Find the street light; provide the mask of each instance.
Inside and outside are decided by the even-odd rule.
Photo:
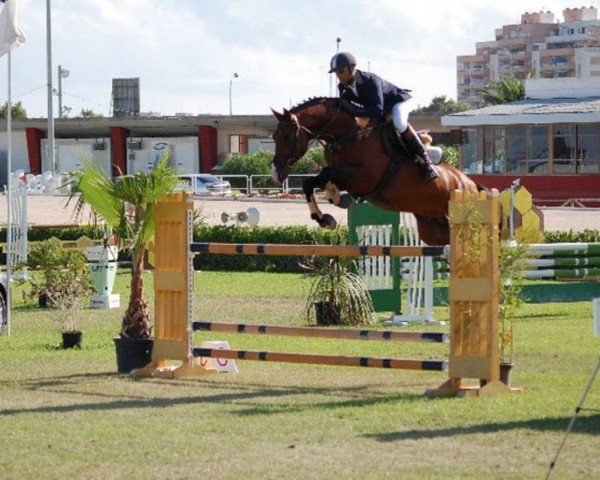
[[[233,73],[229,83],[229,113],[231,117],[232,115],[232,89],[233,79],[238,78],[238,74],[237,73]]]
[[[332,97],[333,95],[333,73],[329,73],[329,96]],[[338,52],[339,54],[340,44],[342,40],[339,36],[336,39],[336,55]]]
[[[58,67],[58,114],[59,118],[63,118],[62,94],[62,78],[68,78],[71,72],[67,69],[64,69],[60,64]]]

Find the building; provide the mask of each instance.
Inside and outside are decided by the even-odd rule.
[[[141,113],[137,116],[94,118],[63,118],[55,120],[55,172],[62,173],[77,171],[80,167],[81,154],[95,157],[109,175],[116,176],[150,170],[167,150],[170,154],[170,163],[184,173],[204,173],[217,172],[232,155],[238,153],[253,153],[260,150],[274,150],[274,144],[270,136],[277,125],[274,115],[203,115],[149,116]],[[20,169],[27,173],[38,174],[53,170],[48,154],[47,119],[12,120],[13,172]],[[439,116],[418,116],[410,118],[415,128],[432,130],[437,142],[448,141],[449,129],[442,127]],[[6,122],[0,122],[0,160],[5,160],[7,153]],[[6,183],[6,169],[0,169],[0,186]]]
[[[73,172],[80,168],[80,155],[87,155],[96,158],[110,176],[150,170],[168,150],[171,164],[186,173],[215,172],[233,153],[250,153],[262,149],[272,149],[273,144],[270,137],[276,123],[272,115],[235,116],[211,115],[159,117],[141,116],[94,118],[64,118],[55,120],[55,171],[59,173]],[[23,169],[26,173],[39,174],[53,169],[48,154],[47,119],[41,119],[13,120],[12,125],[13,170]],[[6,123],[0,126],[0,158],[6,158],[7,144]],[[0,186],[6,182],[5,172],[0,170]]]
[[[457,56],[457,99],[468,102],[473,108],[481,105],[481,96],[478,91],[492,81],[499,81],[510,75],[523,79],[528,77],[537,78],[600,78],[600,21],[597,17],[597,8],[591,7],[567,8],[563,11],[564,23],[557,23],[552,12],[525,12],[521,17],[521,23],[496,29],[494,41],[476,42],[476,54]]]
[[[591,206],[600,206],[600,78],[581,79],[577,78],[540,79],[525,80],[526,99],[508,104],[490,106],[442,117],[443,126],[461,131],[461,169],[470,175],[476,181],[488,187],[501,190],[508,187],[517,179],[530,191],[538,205],[554,205],[571,204]]]

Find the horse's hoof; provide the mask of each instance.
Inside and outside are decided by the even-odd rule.
[[[318,221],[320,227],[332,230],[336,228],[337,224],[336,220],[329,214],[323,214],[322,218]]]
[[[340,196],[340,200],[338,206],[340,208],[345,209],[349,209],[354,207],[356,203],[352,195],[348,194],[344,194]]]

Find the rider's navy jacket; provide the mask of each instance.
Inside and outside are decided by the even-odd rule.
[[[360,105],[352,105],[353,112],[350,112],[355,116],[370,117],[381,117],[386,114],[390,113],[392,108],[396,103],[403,102],[411,98],[410,90],[402,89],[372,73],[362,71],[357,69],[355,72],[356,80],[355,82],[356,94],[353,88],[342,84],[338,85],[340,97]]]

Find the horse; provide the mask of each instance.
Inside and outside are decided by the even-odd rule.
[[[322,213],[315,200],[314,193],[315,188],[324,190],[332,203],[342,208],[352,208],[355,198],[363,199],[384,210],[409,212],[415,214],[419,236],[427,245],[447,245],[449,241],[448,204],[451,191],[456,190],[477,192],[480,188],[461,171],[448,164],[443,163],[437,166],[438,178],[427,182],[419,172],[413,157],[405,150],[399,148],[392,150],[390,136],[383,120],[354,117],[343,108],[343,102],[336,98],[316,97],[281,113],[271,109],[279,123],[274,132],[275,152],[272,164],[272,176],[274,181],[280,184],[287,178],[290,167],[303,156],[311,142],[316,141],[324,145],[326,165],[319,174],[303,181],[303,189],[311,216],[321,227],[333,229],[337,224],[331,215]]]

